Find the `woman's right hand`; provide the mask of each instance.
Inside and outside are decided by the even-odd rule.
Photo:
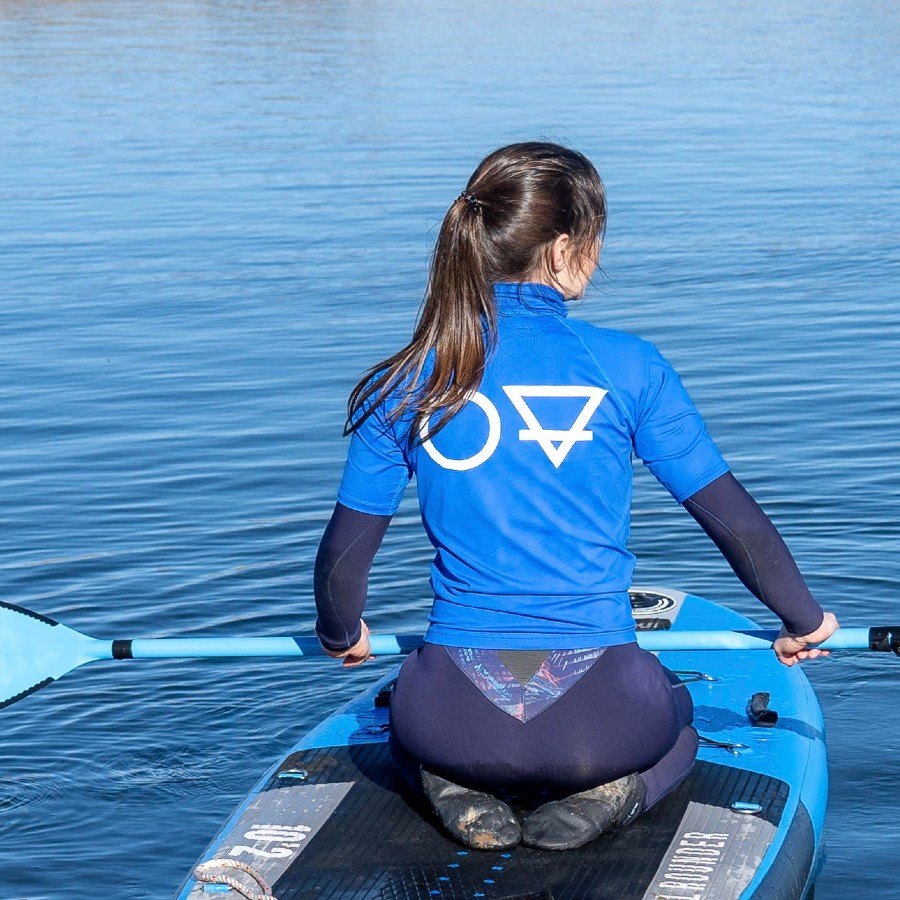
[[[807,635],[795,637],[788,635],[783,627],[781,634],[773,644],[773,650],[780,663],[790,667],[803,660],[829,655],[829,651],[816,648],[816,645],[826,640],[838,630],[839,624],[834,614],[830,612],[825,612],[822,623],[815,631]]]
[[[361,636],[355,645],[343,651],[333,651],[323,647],[325,654],[336,659],[342,659],[344,667],[349,668],[359,666],[372,657],[370,642],[370,632],[365,622],[361,619]]]

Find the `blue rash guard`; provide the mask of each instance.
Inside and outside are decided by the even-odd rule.
[[[396,400],[387,398],[353,435],[338,501],[346,507],[374,515],[393,515],[409,479],[415,474],[423,524],[436,550],[431,572],[434,602],[425,641],[448,646],[503,649],[564,649],[611,646],[635,640],[628,595],[635,558],[628,550],[634,453],[680,503],[729,470],[679,378],[654,345],[629,334],[569,319],[563,294],[544,284],[503,282],[493,286],[498,314],[498,342],[488,358],[483,381],[464,409],[431,439],[410,440],[408,417],[391,424],[387,416]]]

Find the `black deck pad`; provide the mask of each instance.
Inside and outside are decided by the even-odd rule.
[[[735,898],[755,872],[785,810],[788,786],[779,780],[717,764],[700,761],[680,788],[622,832],[602,838],[578,850],[553,853],[520,847],[508,853],[467,851],[444,836],[423,812],[412,808],[400,791],[386,743],[301,751],[288,757],[270,782],[263,792],[278,791],[301,776],[303,785],[353,784],[273,886],[278,900],[416,900],[485,898],[489,900],[626,900],[660,897],[712,900]],[[756,815],[741,815],[730,808],[736,800],[759,805]]]

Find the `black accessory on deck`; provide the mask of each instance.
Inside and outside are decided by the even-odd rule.
[[[770,692],[758,692],[753,694],[748,703],[747,712],[749,718],[753,726],[760,727],[774,727],[778,720],[778,713],[773,709],[769,709],[770,697]]]

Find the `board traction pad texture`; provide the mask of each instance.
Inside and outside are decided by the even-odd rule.
[[[253,804],[263,830],[254,832],[246,812],[221,844],[217,856],[243,842],[266,854],[285,853],[273,891],[278,900],[420,900],[484,898],[488,900],[703,900],[735,900],[752,879],[784,813],[789,786],[777,779],[714,763],[698,762],[688,779],[667,798],[620,833],[604,837],[578,850],[554,853],[519,847],[507,854],[467,851],[447,838],[401,795],[386,743],[298,751],[287,757]],[[786,845],[778,858],[797,850],[776,887],[754,896],[792,900],[799,897],[812,864],[812,843],[803,832],[796,848]],[[310,809],[311,794],[329,785],[353,785],[326,817],[306,823],[299,814]],[[264,831],[266,823],[313,827],[314,831],[287,855],[276,833]],[[729,808],[737,800],[761,806],[756,815],[737,813]],[[234,857],[255,866],[261,858],[247,851]],[[197,886],[190,898],[209,897]],[[307,773],[301,786],[294,779],[298,771]],[[247,840],[248,828],[262,840]]]

